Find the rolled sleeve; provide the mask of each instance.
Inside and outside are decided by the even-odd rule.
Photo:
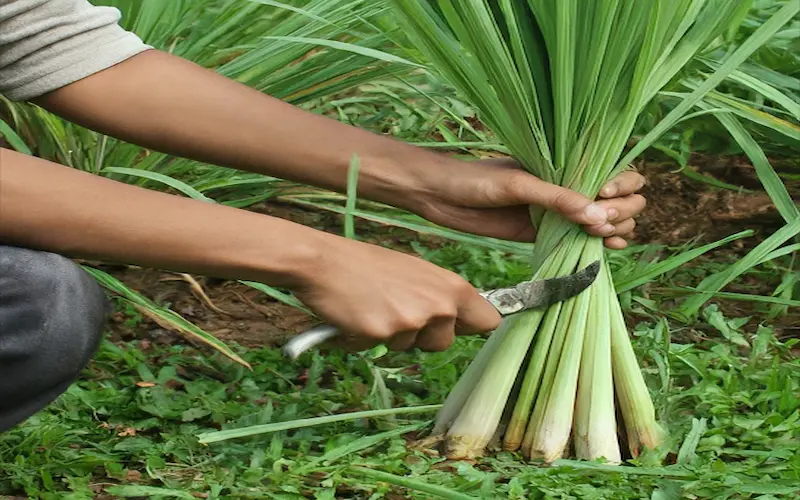
[[[118,24],[122,15],[117,8],[94,6],[86,0],[0,0],[0,94],[14,101],[28,100],[70,84],[115,65],[135,55],[152,48],[134,34],[125,30]]]

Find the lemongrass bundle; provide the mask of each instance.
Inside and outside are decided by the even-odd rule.
[[[435,72],[459,90],[480,111],[480,116],[531,174],[594,198],[603,185],[616,175],[796,13],[800,2],[789,2],[726,59],[725,63],[630,150],[625,151],[640,115],[666,84],[675,79],[696,54],[740,23],[749,8],[748,1],[712,0],[393,0],[403,31]],[[596,282],[582,294],[546,309],[513,315],[492,335],[444,403],[433,432],[445,436],[445,452],[451,458],[469,458],[481,455],[490,441],[498,438],[505,450],[521,450],[527,456],[552,461],[574,451],[578,458],[620,462],[623,456],[617,429],[622,428],[631,456],[658,446],[664,435],[629,338],[600,237],[591,237],[557,214],[531,208],[531,217],[538,230],[532,259],[538,280],[572,273],[599,259],[604,263]]]

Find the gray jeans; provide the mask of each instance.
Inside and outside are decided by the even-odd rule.
[[[99,344],[108,310],[108,303],[102,289],[90,276],[71,260],[56,254],[0,245],[0,432],[9,429],[45,407],[69,387],[89,361]]]

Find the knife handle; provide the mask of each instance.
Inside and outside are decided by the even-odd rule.
[[[340,334],[339,329],[329,324],[321,324],[295,336],[288,341],[282,349],[283,354],[290,359],[295,360],[302,354],[308,350],[316,346],[334,338]]]

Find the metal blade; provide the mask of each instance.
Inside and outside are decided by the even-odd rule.
[[[580,271],[570,275],[542,280],[522,282],[512,287],[502,288],[481,293],[483,297],[487,300],[504,316],[531,309],[548,306],[565,300],[577,295],[590,286],[596,278],[600,269],[600,262],[596,261]]]

